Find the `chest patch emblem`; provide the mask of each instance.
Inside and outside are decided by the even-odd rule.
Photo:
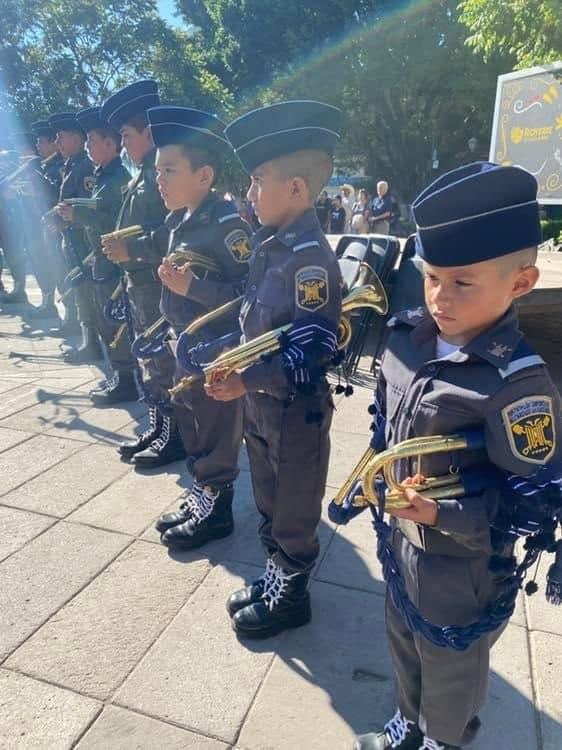
[[[241,229],[235,229],[226,235],[225,240],[225,244],[228,250],[236,262],[241,263],[247,262],[252,252],[247,234]]]
[[[326,305],[329,299],[329,293],[327,272],[324,268],[317,266],[307,266],[298,270],[295,275],[295,285],[296,305],[301,309],[308,311],[314,311],[319,309]]]
[[[84,177],[84,187],[87,192],[92,193],[96,185],[96,180],[95,176],[91,175]]]
[[[553,455],[556,447],[556,438],[552,402],[552,398],[545,396],[533,396],[521,399],[502,409],[502,418],[512,452],[517,458],[530,463],[543,464]]]

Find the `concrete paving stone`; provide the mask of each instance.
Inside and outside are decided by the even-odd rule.
[[[186,565],[179,565],[169,558],[165,550],[144,542],[138,542],[127,549],[70,602],[52,617],[7,660],[6,666],[38,678],[64,686],[100,699],[106,699],[114,691],[207,574],[211,566],[206,560],[192,561]]]
[[[128,466],[121,461],[116,451],[109,447],[98,445],[85,445],[77,444],[80,450],[65,460],[4,496],[1,502],[7,505],[30,510],[58,517],[64,517],[130,470]]]
[[[535,631],[543,631],[553,633],[562,636],[562,625],[561,608],[548,603],[545,596],[548,569],[554,560],[554,556],[550,554],[542,554],[536,578],[540,590],[532,596],[524,596],[520,594],[519,599],[524,601],[527,613],[529,629]]]
[[[101,705],[91,699],[60,688],[37,681],[23,675],[0,669],[0,745],[3,750],[69,750],[101,709]]]
[[[260,643],[253,643],[249,649],[239,642],[232,631],[225,605],[227,596],[242,585],[244,580],[253,580],[256,570],[247,566],[232,564],[228,569],[218,565],[210,574],[118,691],[112,702],[160,718],[167,719],[184,727],[229,742],[234,742],[250,705],[279,645],[279,637]]]
[[[40,435],[23,442],[0,454],[0,477],[2,478],[0,490],[0,495],[7,494],[11,489],[40,474],[44,471],[80,449],[82,445],[74,441],[58,439]]]
[[[20,379],[11,378],[8,378],[0,380],[0,394],[5,394],[23,384]]]
[[[185,482],[180,479],[186,467],[183,462],[177,462],[157,471],[142,473],[132,470],[70,515],[68,521],[84,523],[132,535],[137,536],[180,495]]]
[[[266,677],[244,723],[239,740],[240,746],[249,750],[294,750],[298,748],[321,750],[350,747],[355,733],[381,727],[394,712],[393,677],[384,628],[384,603],[381,597],[316,582],[311,587],[313,618],[310,624],[289,634],[281,641],[272,667]]]
[[[503,750],[541,750],[537,738],[535,712],[533,704],[533,691],[527,635],[524,629],[509,624],[506,629],[492,649],[491,656],[491,670],[488,699],[480,715],[482,727],[475,742],[469,746],[474,750],[489,750],[494,747]]]
[[[354,394],[350,397],[335,396],[336,409],[335,409],[332,421],[332,431],[361,434],[369,437],[370,433],[369,427],[372,421],[372,417],[368,412],[368,408],[373,401],[373,391],[366,388],[355,387]]]
[[[332,431],[331,436],[331,451],[329,468],[328,473],[327,484],[332,487],[340,488],[348,478],[352,470],[369,445],[369,437],[365,435]]]
[[[18,385],[4,394],[0,403],[0,421],[11,415],[21,411],[37,403],[37,383],[34,381],[30,383],[25,383],[19,384],[19,381],[14,380]]]
[[[38,627],[84,586],[122,550],[129,544],[129,539],[123,536],[86,527],[59,522],[0,564],[0,659],[6,656],[26,639]]]
[[[21,547],[27,542],[38,535],[54,523],[56,519],[49,519],[48,517],[0,506],[0,562]]]
[[[15,445],[24,441],[33,436],[33,433],[28,433],[4,428],[0,426],[0,452],[7,450]]]
[[[385,588],[381,567],[376,556],[376,536],[371,524],[371,515],[368,508],[363,514],[355,518],[346,526],[338,526],[316,574],[317,579],[326,582],[355,588],[379,594],[384,594]],[[326,508],[329,501],[327,498],[324,504]]]
[[[14,428],[37,432],[46,432],[62,421],[74,419],[82,412],[90,408],[91,404],[85,396],[71,391],[46,398],[40,392],[35,397],[34,404],[12,414],[2,420],[1,425]],[[70,435],[57,433],[56,436],[64,438]]]
[[[76,746],[77,750],[153,750],[158,747],[168,750],[227,750],[228,746],[216,740],[192,733],[174,726],[118,707],[108,705]]]
[[[146,406],[137,402],[128,403],[122,407],[108,408],[93,407],[89,398],[85,395],[79,397],[84,399],[87,404],[86,409],[82,410],[77,414],[69,414],[60,419],[53,421],[48,430],[48,434],[60,436],[66,436],[91,442],[101,441],[115,445],[125,438],[119,431],[130,423],[136,424],[136,418],[143,416],[146,410]]]
[[[562,707],[560,699],[560,654],[562,654],[562,637],[550,633],[534,632],[530,635],[536,696],[542,740],[542,750],[559,750],[562,746]]]

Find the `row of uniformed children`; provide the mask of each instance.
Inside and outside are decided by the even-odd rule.
[[[429,457],[423,471],[445,475],[452,466],[467,483],[466,496],[434,501],[414,487],[405,489],[409,507],[393,511],[390,529],[376,512],[374,521],[387,562],[387,631],[397,683],[397,712],[382,730],[356,739],[356,750],[449,750],[463,746],[476,735],[489,672],[489,650],[511,613],[522,572],[513,561],[513,539],[525,523],[526,497],[554,523],[561,513],[560,400],[541,359],[531,351],[517,327],[513,302],[533,288],[538,275],[535,262],[540,233],[535,179],[518,168],[476,163],[442,177],[415,201],[418,251],[424,260],[426,307],[397,316],[385,355],[374,407],[374,446],[378,451],[415,436],[477,431],[464,452]],[[341,129],[339,110],[316,102],[288,102],[250,112],[223,129],[216,118],[189,109],[145,106],[142,120],[157,147],[156,178],[170,214],[168,232],[147,224],[141,239],[105,243],[106,256],[125,267],[136,334],[163,313],[177,333],[201,312],[237,295],[247,257],[240,222],[210,192],[218,165],[230,144],[251,177],[250,196],[263,227],[255,236],[240,313],[242,342],[291,322],[280,352],[191,392],[183,405],[171,406],[182,435],[194,483],[178,511],[158,520],[164,543],[185,547],[196,546],[232,531],[232,483],[237,474],[236,456],[243,429],[267,562],[264,574],[226,602],[234,629],[241,637],[260,638],[307,623],[311,616],[308,578],[318,554],[317,529],[327,473],[332,402],[325,375],[336,348],[337,326],[341,313],[341,279],[335,257],[322,233],[313,208],[314,199],[332,172],[332,154]],[[195,269],[160,260],[163,236],[170,251],[184,244],[220,264],[224,278],[203,278]],[[108,99],[101,113],[120,118],[123,141],[140,120],[131,106],[145,96],[134,85]],[[142,201],[141,179],[131,187],[119,225],[143,222],[140,214],[131,215],[137,200]],[[168,406],[160,403],[165,382],[161,367],[150,374],[163,420]],[[402,464],[398,476],[406,485],[419,482],[421,469]],[[148,286],[158,278],[164,286],[160,311]],[[546,525],[540,542],[552,548],[555,527]],[[560,597],[554,569],[551,598]],[[220,325],[208,337],[226,332]]]

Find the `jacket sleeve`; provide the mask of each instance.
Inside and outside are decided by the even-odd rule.
[[[509,383],[490,400],[485,426],[486,448],[491,464],[498,469],[509,485],[522,488],[526,483],[517,479],[530,481],[539,470],[560,477],[562,465],[562,453],[558,438],[561,426],[560,399],[544,367],[528,375],[524,375]],[[502,499],[502,488],[487,487],[481,493],[461,498],[440,501],[437,526],[465,545],[470,546],[470,540],[479,537],[497,512]],[[542,490],[548,491],[548,482],[543,482]]]
[[[251,254],[250,245],[250,238],[251,230],[239,215],[233,215],[215,226],[211,257],[215,260],[221,269],[221,279],[207,279],[198,274],[197,268],[193,269],[194,276],[187,294],[188,298],[211,310],[239,296],[243,291],[244,284],[248,273],[248,260]]]
[[[290,300],[292,311],[292,323],[296,327],[314,326],[315,344],[305,349],[298,340],[295,345],[304,350],[305,362],[305,367],[313,382],[318,373],[324,373],[333,356],[328,345],[328,335],[336,332],[341,316],[341,275],[337,263],[327,259],[326,255],[314,248],[293,253],[293,262],[287,264],[285,276],[285,300]],[[260,390],[283,398],[295,388],[296,369],[284,353],[253,365],[246,369],[242,375],[243,382],[249,392]]]
[[[167,225],[163,227],[167,212],[165,206],[158,190],[154,169],[149,167],[144,174],[142,185],[138,187],[135,203],[136,207],[134,215],[142,217],[132,222],[141,224],[145,231],[144,235],[127,240],[128,253],[131,261],[145,262],[158,266],[167,251],[169,232]]]

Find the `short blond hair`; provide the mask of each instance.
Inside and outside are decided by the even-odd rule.
[[[317,150],[301,150],[277,158],[272,161],[276,168],[281,179],[288,180],[297,177],[304,181],[308,189],[311,200],[315,200],[332,175],[333,167],[333,157],[326,152]]]
[[[536,265],[538,253],[538,247],[532,246],[501,256],[496,259],[496,266],[501,275],[506,275],[514,271],[522,270],[527,267]]]

